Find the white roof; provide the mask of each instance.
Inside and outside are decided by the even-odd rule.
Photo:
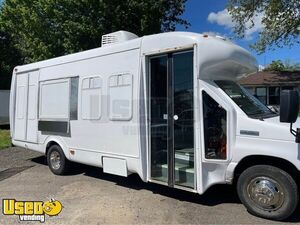
[[[187,47],[192,47],[197,44],[199,67],[199,74],[201,74],[201,78],[209,78],[213,74],[220,77],[220,79],[224,76],[232,76],[232,79],[248,74],[257,70],[255,58],[251,56],[249,52],[242,48],[220,37],[214,37],[196,33],[186,32],[167,32],[169,33],[164,33],[146,36],[123,42],[73,54],[68,55],[55,58],[38,62],[16,67],[18,73],[39,69],[40,68],[49,67],[81,60],[129,50],[141,48],[141,53],[146,55],[179,49]],[[222,74],[219,73],[223,70]]]

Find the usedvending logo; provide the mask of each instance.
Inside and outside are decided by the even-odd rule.
[[[48,201],[42,202],[44,201],[18,201],[14,199],[3,199],[2,206],[4,215],[15,215],[19,216],[19,220],[22,221],[36,221],[45,222],[45,215],[52,216],[57,216],[62,210],[62,206],[61,202],[57,200],[51,199]]]

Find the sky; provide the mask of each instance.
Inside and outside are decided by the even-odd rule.
[[[186,8],[185,12],[182,17],[191,23],[191,26],[186,30],[191,32],[204,33],[211,32],[220,34],[222,36],[229,37],[233,37],[232,27],[234,25],[226,9],[227,0],[188,0],[186,4]],[[260,23],[262,15],[254,19],[256,20],[255,27],[248,31],[245,38],[241,40],[235,39],[232,41],[245,48],[252,53],[257,60],[259,65],[263,66],[268,64],[275,60],[289,61],[293,63],[300,62],[300,45],[295,45],[291,47],[277,48],[273,51],[268,50],[263,54],[259,55],[253,50],[249,48],[249,44],[254,43],[257,38],[259,31],[263,28],[261,22]],[[187,29],[178,25],[177,30],[184,31]]]
[[[226,4],[228,0],[188,0],[186,4],[186,9],[182,17],[191,23],[191,25],[187,30],[192,32],[203,33],[213,32],[226,37],[233,37],[232,27],[234,25],[231,19],[226,10]],[[254,43],[257,37],[258,32],[263,28],[260,22],[261,17],[257,17],[259,18],[255,18],[256,23],[254,28],[248,31],[245,38],[241,40],[236,39],[232,40],[237,44],[245,48],[253,54],[257,58],[258,64],[264,66],[270,63],[274,60],[290,61],[291,63],[295,63],[300,62],[300,45],[295,45],[291,47],[277,48],[272,51],[268,50],[263,54],[259,55],[253,50],[249,48],[249,44]],[[177,26],[177,30],[184,31],[187,29],[183,28],[185,27]],[[4,0],[0,0],[0,5],[2,1]]]

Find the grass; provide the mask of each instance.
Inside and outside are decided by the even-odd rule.
[[[1,129],[0,130],[0,149],[6,148],[10,146],[11,146],[10,130],[9,132],[9,130]]]

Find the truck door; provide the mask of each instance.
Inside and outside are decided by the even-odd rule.
[[[200,91],[199,89],[200,102],[201,132],[200,131],[201,143],[201,174],[198,175],[199,183],[199,193],[202,193],[213,184],[222,183],[226,183],[226,172],[231,159],[231,148],[234,136],[229,134],[235,134],[235,121],[236,121],[234,109],[230,103],[220,94],[217,86],[215,86],[213,81],[207,81],[199,80]]]
[[[37,143],[37,113],[38,103],[37,105],[38,97],[38,87],[39,71],[33,71],[29,73],[18,74],[16,80],[17,83],[16,88],[16,102],[15,119],[14,138],[15,140],[24,141],[35,143]]]
[[[150,58],[149,94],[150,120],[150,155],[151,181],[156,182],[164,183],[171,187],[181,187],[195,189],[195,176],[194,157],[195,153],[194,142],[194,90],[193,81],[194,77],[193,64],[193,50],[188,51],[170,53],[163,55],[155,56]]]

